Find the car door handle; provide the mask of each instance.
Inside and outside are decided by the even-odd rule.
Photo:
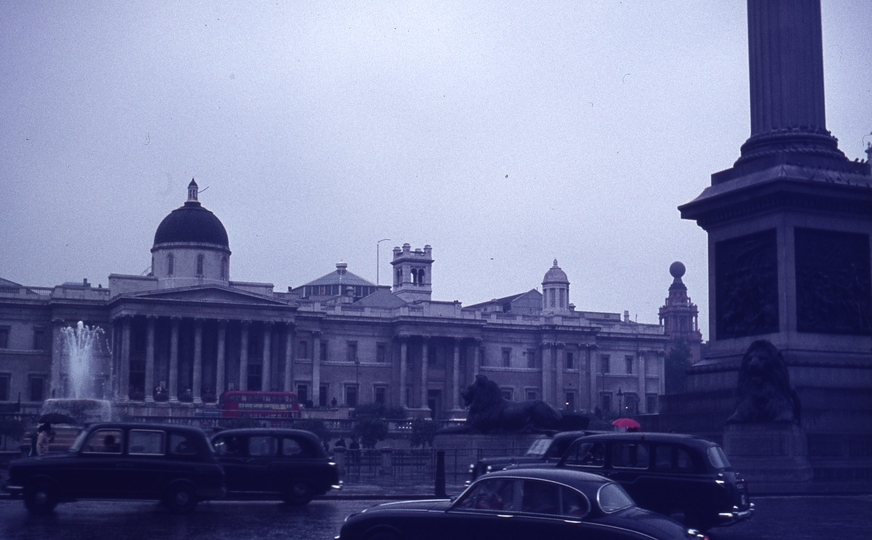
[[[513,516],[514,515],[504,514],[497,514],[497,517],[502,518],[512,518]]]

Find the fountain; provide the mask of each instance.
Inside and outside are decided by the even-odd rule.
[[[67,397],[77,399],[103,397],[95,395],[93,379],[93,373],[96,367],[95,362],[95,355],[100,352],[101,339],[105,333],[101,327],[90,327],[79,321],[76,327],[64,327],[61,331],[69,385]]]
[[[95,376],[99,371],[100,354],[109,351],[105,343],[103,328],[95,326],[87,326],[80,320],[75,327],[66,327],[61,329],[62,349],[62,368],[66,370],[67,380],[65,397],[47,399],[41,408],[41,415],[56,413],[68,416],[74,419],[80,424],[97,421],[109,421],[113,418],[111,401],[103,399],[102,392],[98,392],[95,382]]]

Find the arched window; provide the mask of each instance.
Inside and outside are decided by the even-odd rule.
[[[167,257],[167,275],[171,277],[174,273],[174,255],[170,252]]]
[[[424,280],[425,270],[423,269],[419,269],[418,274],[418,285],[422,285],[424,284]]]
[[[204,273],[204,255],[200,254],[198,254],[197,259],[197,274],[195,274],[199,277],[202,277]]]
[[[226,279],[227,275],[228,258],[225,255],[222,259],[220,274],[220,278],[222,279]]]

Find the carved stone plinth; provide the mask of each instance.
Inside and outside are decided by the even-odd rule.
[[[777,493],[802,491],[803,485],[810,484],[813,476],[813,470],[808,459],[808,448],[806,435],[798,425],[791,423],[764,423],[762,424],[728,424],[725,429],[723,447],[732,465],[749,483],[749,490],[753,493]]]

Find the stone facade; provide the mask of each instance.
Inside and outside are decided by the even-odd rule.
[[[498,383],[509,400],[542,399],[560,409],[654,414],[663,390],[663,357],[667,340],[660,324],[639,324],[620,314],[577,311],[569,302],[569,280],[555,262],[541,283],[548,297],[536,290],[468,307],[431,299],[433,248],[412,249],[409,243],[394,249],[394,287],[378,286],[350,272],[343,262],[335,270],[296,289],[276,293],[271,285],[230,280],[230,251],[223,225],[198,202],[196,183],[192,180],[185,205],[170,214],[158,227],[152,254],[152,272],[146,276],[110,275],[108,289],[90,287],[88,282],[45,288],[29,287],[7,282],[0,290],[0,369],[0,399],[37,406],[42,399],[67,396],[67,373],[60,329],[81,322],[104,329],[105,341],[92,374],[95,393],[144,414],[181,415],[216,407],[219,394],[227,389],[295,391],[310,407],[327,409],[373,402],[405,406],[416,413],[441,419],[465,418],[459,393],[481,372]]]

